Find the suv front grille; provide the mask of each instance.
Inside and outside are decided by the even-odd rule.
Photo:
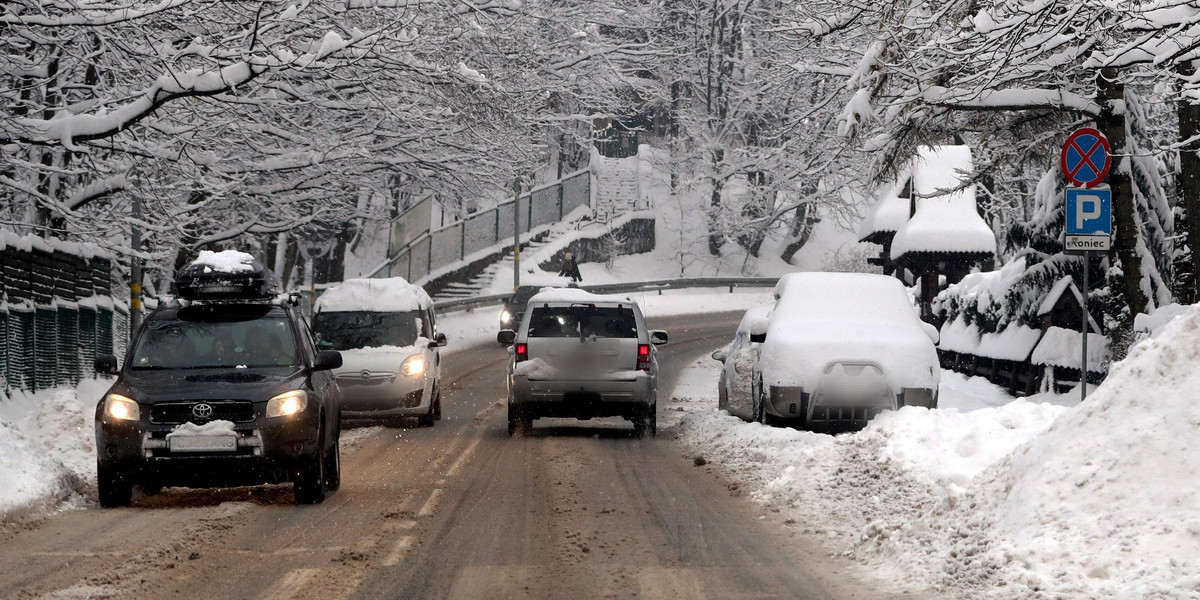
[[[253,404],[248,401],[188,401],[182,402],[159,403],[152,406],[150,414],[150,422],[157,424],[181,424],[185,422],[190,422],[201,424],[216,420],[224,420],[236,423],[251,422],[255,420],[255,413]],[[206,418],[201,418],[192,411],[198,404],[208,404],[212,409],[212,414]]]

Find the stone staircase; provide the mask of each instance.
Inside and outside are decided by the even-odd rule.
[[[627,158],[610,158],[593,154],[594,167],[596,171],[596,210],[598,218],[604,221],[627,212],[644,208],[640,193],[639,158],[635,156]]]
[[[505,255],[502,259],[491,264],[482,272],[464,283],[455,282],[447,284],[442,290],[433,296],[434,302],[476,297],[484,294],[482,292],[490,287],[497,272],[503,269],[511,270],[514,261],[511,252]],[[554,233],[540,235],[529,241],[522,244],[522,256],[531,256],[534,251],[548,244],[558,236]]]

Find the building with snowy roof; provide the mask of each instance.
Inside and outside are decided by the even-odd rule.
[[[932,322],[935,318],[930,304],[940,289],[941,277],[954,284],[980,265],[990,266],[996,254],[996,236],[977,211],[975,185],[966,179],[974,169],[970,147],[961,145],[921,147],[907,168],[900,171],[896,180],[880,189],[875,206],[859,229],[859,240],[883,245],[880,258],[871,262],[882,265],[886,274],[904,270],[921,281],[922,317]]]

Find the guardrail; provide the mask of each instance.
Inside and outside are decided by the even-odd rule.
[[[635,292],[672,290],[679,289],[728,287],[730,294],[737,287],[774,287],[779,278],[712,277],[714,278],[682,278],[623,283],[572,286],[586,291],[598,294],[615,294]],[[478,297],[435,302],[433,307],[439,312],[445,312],[470,309],[501,304],[511,298],[512,292]]]

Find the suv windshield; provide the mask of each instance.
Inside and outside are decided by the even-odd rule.
[[[298,364],[297,348],[289,322],[283,314],[268,305],[207,305],[181,308],[173,314],[162,313],[149,321],[133,352],[132,367],[136,369],[151,368],[169,369],[292,366]]]
[[[420,311],[390,312],[337,311],[316,313],[313,322],[313,329],[321,342],[327,342],[331,346],[321,345],[338,351],[345,350],[386,346],[412,346],[422,332]]]
[[[529,338],[548,337],[574,337],[637,338],[636,320],[632,309],[624,307],[597,307],[593,305],[574,305],[555,307],[542,306],[534,308],[530,317],[528,332]]]

